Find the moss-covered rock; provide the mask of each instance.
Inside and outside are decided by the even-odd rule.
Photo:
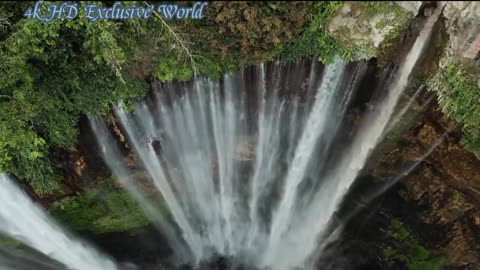
[[[345,3],[341,9],[339,9],[329,24],[328,28],[330,35],[334,37],[340,44],[354,44],[356,48],[354,59],[367,59],[377,55],[378,48],[390,46],[392,41],[402,33],[414,19],[412,14],[400,6],[388,1],[382,2],[366,2],[351,2]]]
[[[75,231],[90,231],[95,233],[114,232],[126,231],[137,227],[144,226],[150,223],[149,219],[145,215],[136,202],[131,198],[127,192],[120,188],[118,186],[112,178],[101,182],[94,188],[81,195],[73,197],[67,197],[54,203],[50,208],[50,212],[60,221]]]
[[[404,264],[410,270],[440,270],[447,262],[447,258],[440,256],[436,256],[432,254],[411,234],[409,229],[398,219],[392,218],[389,225],[383,232],[390,238],[390,242],[383,249],[384,256],[393,263],[394,261],[398,261]]]

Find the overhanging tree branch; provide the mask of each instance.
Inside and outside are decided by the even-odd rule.
[[[171,34],[178,43],[179,43],[183,50],[187,55],[190,60],[192,67],[194,75],[194,77],[197,73],[197,67],[196,63],[192,54],[185,44],[186,42],[183,41],[178,35],[165,21],[154,9],[153,12],[157,19],[158,18],[165,27]],[[150,6],[147,1],[143,1],[149,8]]]

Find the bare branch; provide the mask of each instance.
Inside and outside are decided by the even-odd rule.
[[[7,28],[11,26],[10,22],[9,21],[10,16],[11,18],[11,14],[8,14],[2,11],[0,11],[0,32],[4,32],[8,29]]]
[[[197,73],[197,66],[192,54],[191,54],[190,50],[186,47],[185,43],[179,36],[165,21],[155,10],[153,12],[156,17],[157,18],[158,18],[165,27],[180,45],[185,53],[186,53],[190,60],[194,74],[194,77]],[[150,7],[150,6],[147,1],[144,1],[145,4]]]
[[[13,98],[11,96],[7,95],[0,95],[0,99],[7,99],[11,100]]]

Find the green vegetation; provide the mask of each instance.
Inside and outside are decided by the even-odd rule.
[[[337,44],[335,48],[340,51],[340,54],[348,59],[367,59],[380,54],[387,48],[391,47],[396,39],[400,37],[410,25],[413,20],[413,16],[398,5],[390,1],[365,1],[363,2],[348,2],[337,14],[337,19],[330,24],[330,30],[335,39]]]
[[[118,25],[110,21],[95,23],[84,20],[75,20],[69,21],[59,20],[49,23],[20,19],[19,14],[23,14],[25,3],[1,3],[0,8],[11,24],[0,35],[0,121],[0,171],[9,172],[23,179],[28,179],[39,195],[48,194],[59,190],[61,176],[51,162],[49,150],[56,147],[69,149],[75,147],[78,134],[77,122],[81,114],[105,114],[109,109],[110,104],[119,100],[144,96],[146,85],[143,81],[133,80],[128,74],[121,72],[122,64],[127,62],[124,51],[114,36],[121,36]]]
[[[206,10],[206,17],[199,21],[193,21],[181,22],[177,29],[187,37],[192,44],[193,55],[200,72],[216,79],[225,72],[243,66],[260,62],[271,61],[279,57],[286,61],[294,61],[304,57],[317,57],[324,62],[331,61],[336,53],[348,58],[348,52],[326,33],[326,23],[342,4],[341,2],[291,2],[287,4],[282,2],[252,2],[230,1],[228,2],[211,2]]]
[[[469,72],[463,65],[452,63],[443,69],[439,70],[435,76],[430,80],[429,85],[438,92],[441,107],[443,112],[448,116],[452,118],[463,127],[463,135],[462,142],[467,150],[474,152],[480,152],[480,87],[477,81],[469,74],[478,74],[478,72]]]
[[[125,191],[116,187],[113,179],[103,181],[97,185],[97,187],[81,195],[73,197],[68,197],[56,202],[51,206],[50,211],[56,218],[67,225],[74,230],[79,231],[91,231],[95,233],[116,232],[124,231],[149,224],[149,221],[137,204]],[[162,210],[165,214],[167,210],[163,207]]]
[[[111,104],[121,100],[130,105],[147,92],[147,80],[153,77],[165,81],[191,79],[195,71],[216,79],[227,71],[259,62],[272,60],[279,57],[291,61],[310,56],[318,56],[321,61],[331,61],[336,53],[350,59],[353,49],[338,45],[328,34],[325,27],[326,23],[340,6],[342,2],[295,2],[286,4],[282,2],[210,2],[205,11],[205,18],[201,20],[177,20],[165,21],[158,14],[147,20],[100,20],[94,23],[81,18],[85,2],[79,3],[80,17],[74,20],[58,20],[48,23],[23,19],[23,13],[34,1],[0,3],[0,172],[8,172],[28,181],[38,195],[45,196],[62,190],[62,173],[53,165],[51,153],[55,148],[72,149],[76,147],[79,132],[77,124],[81,115],[108,115]],[[146,5],[146,1],[123,3],[129,5]]]
[[[387,16],[384,20],[380,20],[374,27],[378,29],[383,29],[387,27],[391,28],[388,32],[381,44],[379,49],[383,50],[393,45],[394,41],[403,33],[407,30],[413,17],[407,12],[397,4],[392,2],[382,1],[363,1],[362,5],[365,15],[370,18],[380,14],[393,14],[393,16]]]
[[[22,242],[19,241],[10,237],[0,233],[0,244],[1,246],[5,246],[10,248],[14,248],[18,247],[22,245]]]
[[[311,17],[309,25],[295,42],[286,46],[281,55],[283,60],[290,61],[294,61],[307,56],[317,56],[321,62],[331,62],[336,54],[340,55],[344,59],[352,60],[354,53],[354,47],[340,44],[332,37],[328,35],[327,23],[338,9],[342,7],[343,2],[337,1],[333,1],[329,2],[318,2],[312,3],[313,8],[316,12],[310,15]]]
[[[447,262],[446,258],[434,256],[422,246],[420,242],[412,236],[410,232],[400,220],[392,218],[388,227],[384,232],[390,239],[391,245],[386,246],[383,251],[386,258],[392,261],[398,261],[405,264],[409,270],[440,270]]]
[[[396,4],[391,2],[381,1],[362,1],[361,4],[364,11],[364,16],[370,17],[370,18],[375,16],[379,14],[391,13],[395,13],[398,17],[400,17],[404,15],[406,11],[402,9],[399,5]]]

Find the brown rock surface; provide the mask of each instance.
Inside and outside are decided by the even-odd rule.
[[[374,174],[382,178],[404,172],[399,169],[420,162],[416,168],[400,182],[404,187],[400,195],[407,201],[416,203],[420,208],[418,215],[424,223],[441,226],[447,229],[446,238],[436,240],[435,251],[447,257],[448,261],[448,267],[455,269],[476,269],[480,262],[480,162],[475,155],[464,150],[460,142],[461,132],[458,128],[451,128],[454,124],[444,117],[434,104],[415,124],[411,131],[403,135],[401,139],[392,151],[391,150],[374,170]],[[421,162],[422,156],[435,144],[439,145]]]

